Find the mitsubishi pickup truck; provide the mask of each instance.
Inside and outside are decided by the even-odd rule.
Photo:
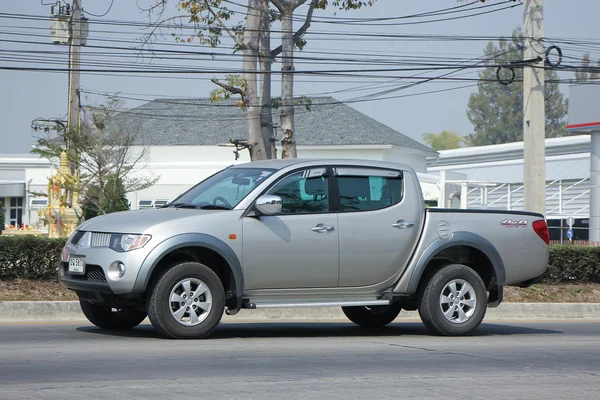
[[[126,211],[96,217],[80,224],[63,249],[57,275],[61,284],[77,293],[83,313],[97,327],[112,330],[132,329],[148,317],[158,333],[167,338],[204,338],[210,336],[225,314],[234,315],[242,309],[316,307],[339,306],[352,323],[372,329],[391,323],[402,310],[417,310],[425,326],[434,334],[452,336],[472,334],[480,324],[488,308],[500,305],[505,285],[526,287],[539,280],[548,267],[548,228],[543,215],[530,212],[426,208],[415,170],[404,164],[380,161],[312,159],[288,159],[252,162],[227,167],[195,185],[162,208]]]

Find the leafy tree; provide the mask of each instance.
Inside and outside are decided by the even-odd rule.
[[[104,191],[100,190],[100,185],[96,184],[91,185],[86,191],[86,195],[82,202],[83,213],[86,220],[102,214],[106,214],[114,212],[125,211],[130,209],[129,202],[126,196],[125,188],[121,179],[115,175],[107,177]]]
[[[467,115],[474,127],[474,132],[468,136],[468,144],[475,146],[514,142],[523,140],[523,72],[522,65],[518,63],[523,59],[523,36],[521,30],[517,28],[513,31],[512,40],[500,39],[497,44],[491,41],[487,45],[484,50],[486,68],[479,72],[478,92],[471,94],[468,104]],[[559,89],[558,84],[553,82],[558,79],[556,71],[548,70],[546,74],[545,92],[546,132],[546,137],[557,137],[566,135],[565,119],[567,112],[567,103]],[[497,69],[499,65],[512,67],[501,69],[500,78],[509,80],[511,68],[515,74],[515,78],[512,83],[504,85],[496,80]]]
[[[88,217],[129,209],[125,195],[130,192],[142,190],[151,186],[160,178],[156,177],[145,177],[136,174],[139,165],[147,156],[148,148],[135,144],[138,132],[137,127],[123,123],[117,118],[123,104],[118,100],[111,99],[106,103],[85,111],[80,132],[66,131],[59,131],[57,136],[40,138],[32,152],[55,162],[63,151],[68,147],[69,162],[80,178],[79,187],[69,187],[69,189],[79,191],[82,205]],[[35,195],[47,195],[42,192]]]
[[[576,69],[575,76],[575,82],[583,82],[587,81],[600,79],[600,60],[597,61],[597,68],[590,67],[591,64],[590,55],[589,53],[584,53],[581,63],[580,67]]]
[[[436,151],[454,149],[460,148],[464,141],[462,137],[457,134],[456,130],[444,130],[438,134],[434,133],[427,133],[423,135],[423,139],[427,145]]]

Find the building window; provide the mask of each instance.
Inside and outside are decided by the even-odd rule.
[[[44,210],[47,206],[48,202],[47,198],[32,198],[30,202],[30,206],[31,210]]]
[[[157,208],[159,208],[167,204],[168,204],[169,200],[167,199],[147,199],[143,200],[139,200],[138,203],[138,209]]]
[[[159,208],[165,205],[169,202],[169,200],[159,199],[155,199],[154,202],[153,207],[155,208]]]
[[[148,208],[152,208],[153,206],[153,200],[139,200],[138,204],[138,208],[141,209]]]
[[[20,227],[23,222],[22,217],[23,219],[23,198],[19,197],[10,197],[9,207],[8,224],[16,227]]]

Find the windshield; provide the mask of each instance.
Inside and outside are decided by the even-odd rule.
[[[193,208],[209,208],[213,207],[223,209],[232,209],[250,193],[257,186],[276,170],[271,169],[251,168],[227,168],[201,182],[197,185],[170,203],[170,206],[196,206]]]

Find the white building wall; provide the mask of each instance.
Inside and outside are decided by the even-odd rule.
[[[427,173],[427,167],[426,156],[423,154],[409,149],[393,146],[393,147],[384,151],[383,160],[388,161],[397,162],[407,164],[414,168],[416,172],[421,173]]]
[[[32,207],[31,200],[35,197],[28,192],[47,192],[48,179],[51,174],[51,163],[48,161],[29,154],[5,154],[0,156],[0,181],[7,181],[14,180],[24,183],[26,192],[21,201],[22,207],[22,223],[25,225],[35,225],[38,221],[38,216],[37,211],[39,207]],[[6,224],[8,225],[10,213],[10,197],[2,198],[4,204],[4,208],[6,219]],[[5,227],[0,227],[1,230]]]
[[[496,161],[473,163],[460,165],[432,166],[428,168],[428,173],[438,173],[443,170],[447,171],[458,172],[466,175],[467,179],[473,181],[508,183],[518,183],[523,181],[523,159],[516,160]],[[561,179],[565,180],[570,179],[579,179],[589,177],[590,165],[590,156],[588,152],[568,155],[550,156],[546,157],[546,180],[549,181]]]

